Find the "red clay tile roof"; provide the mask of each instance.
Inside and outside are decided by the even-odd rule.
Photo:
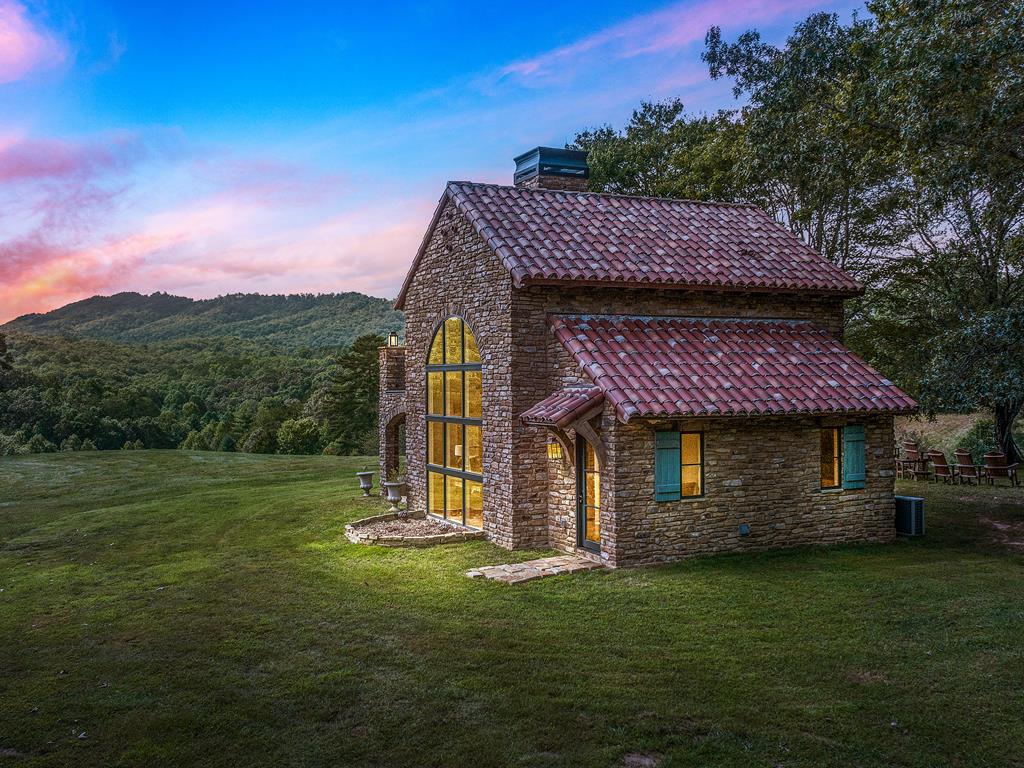
[[[504,263],[517,287],[537,282],[721,290],[823,292],[857,296],[862,290],[859,284],[755,206],[535,189],[465,182],[449,183],[395,305],[401,309],[412,276],[447,200],[455,204]]]
[[[554,426],[565,429],[576,419],[602,403],[605,396],[599,387],[577,387],[564,389],[553,394],[538,403],[523,413],[520,418],[523,423],[545,426]]]
[[[908,412],[917,409],[913,400],[825,332],[806,322],[652,317],[553,315],[548,319],[555,336],[612,403],[620,419],[695,416]]]

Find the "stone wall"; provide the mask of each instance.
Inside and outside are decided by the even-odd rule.
[[[891,541],[895,537],[894,500],[893,418],[876,416],[849,419],[788,417],[706,419],[660,424],[660,428],[698,429],[704,432],[704,497],[670,502],[654,501],[654,426],[650,423],[623,424],[606,419],[610,457],[605,473],[609,481],[605,497],[612,500],[602,555],[609,565],[618,566],[671,561],[695,555],[727,551],[744,551],[812,544]],[[821,490],[819,477],[820,427],[863,423],[866,435],[866,481],[863,490]],[[749,526],[749,536],[739,535],[742,522]]]
[[[507,548],[516,544],[513,504],[514,482],[512,443],[513,430],[518,427],[518,411],[513,413],[511,393],[511,345],[510,314],[512,285],[509,273],[471,225],[450,202],[445,205],[407,293],[405,303],[407,422],[406,426],[408,494],[409,508],[417,513],[426,511],[425,424],[426,360],[433,335],[445,318],[455,315],[464,318],[475,337],[481,354],[483,390],[483,465],[484,529],[490,539]]]
[[[380,494],[387,495],[383,483],[391,473],[398,470],[400,453],[399,438],[399,427],[405,421],[406,407],[405,372],[405,347],[384,347],[379,348],[379,468]]]
[[[531,286],[512,292],[513,412],[517,415],[564,386],[591,383],[548,329],[547,314],[557,313],[776,318],[812,321],[836,336],[842,335],[843,307],[841,298],[772,293],[712,292],[560,286]],[[516,475],[518,490],[514,497],[520,529],[516,531],[518,544],[533,546],[550,546],[569,551],[576,547],[575,494],[574,470],[561,460],[548,460],[546,445],[552,440],[546,428],[517,426],[513,454],[517,462]],[[602,497],[611,500],[611,495],[602,474]],[[610,409],[600,422],[606,424],[614,422]]]

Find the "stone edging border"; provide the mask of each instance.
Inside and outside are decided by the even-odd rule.
[[[360,531],[359,528],[375,523],[398,519],[400,515],[393,513],[387,513],[355,521],[345,526],[345,536],[351,543],[395,547],[424,547],[442,544],[476,540],[483,540],[484,532],[454,526],[439,520],[440,525],[452,528],[450,532],[426,536],[376,535],[369,531]],[[420,514],[409,515],[416,519],[424,519],[426,515]]]

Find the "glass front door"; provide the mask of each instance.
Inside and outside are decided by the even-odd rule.
[[[595,551],[600,550],[600,469],[596,454],[592,446],[581,436],[577,435],[577,459],[576,463],[577,485],[577,542],[579,546]]]

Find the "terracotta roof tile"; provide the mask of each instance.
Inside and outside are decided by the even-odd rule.
[[[577,387],[561,390],[551,395],[524,412],[520,418],[524,423],[545,426],[555,426],[563,429],[571,424],[577,418],[593,408],[603,403],[604,395],[599,387]]]
[[[912,399],[825,332],[806,322],[692,318],[553,315],[548,319],[555,336],[609,400],[623,421],[636,417],[911,412],[918,406]]]
[[[433,227],[447,201],[452,201],[505,264],[517,286],[533,283],[575,283],[718,290],[830,292],[853,296],[862,292],[859,284],[755,206],[537,189],[465,182],[450,182],[396,303],[401,309],[407,289]]]

